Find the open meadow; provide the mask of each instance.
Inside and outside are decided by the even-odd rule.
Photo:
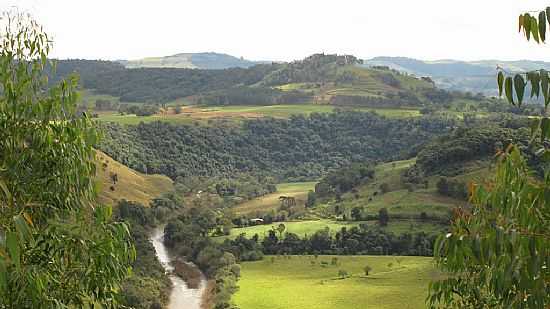
[[[289,308],[300,309],[357,309],[361,308],[406,309],[425,308],[425,301],[429,282],[438,276],[429,257],[362,256],[337,256],[337,266],[332,263],[333,256],[280,256],[276,257],[266,256],[263,260],[254,262],[245,262],[241,264],[241,278],[239,282],[239,290],[234,297],[235,304],[242,309],[285,309]],[[367,277],[364,269],[368,264],[372,269]],[[343,270],[350,276],[343,279],[339,275]]]
[[[436,234],[442,232],[445,227],[439,224],[426,222],[422,222],[415,220],[390,220],[387,226],[381,227],[376,220],[364,221],[339,221],[328,219],[321,219],[317,220],[295,221],[279,222],[275,222],[271,224],[259,225],[241,228],[232,228],[229,237],[232,238],[244,233],[246,237],[251,237],[257,234],[261,239],[267,236],[269,231],[281,223],[285,225],[286,231],[303,237],[307,235],[310,236],[317,231],[328,228],[333,235],[344,227],[348,229],[365,223],[368,229],[378,229],[396,234],[424,232],[428,234]],[[220,237],[222,240],[226,237]]]

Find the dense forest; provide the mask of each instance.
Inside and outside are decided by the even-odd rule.
[[[327,114],[312,114],[308,116],[294,116],[288,120],[282,119],[266,119],[250,120],[243,123],[242,127],[230,129],[218,126],[177,126],[160,122],[146,124],[142,123],[136,126],[122,126],[108,123],[105,128],[105,137],[99,148],[123,164],[143,172],[164,174],[174,179],[195,175],[230,175],[236,172],[252,172],[273,176],[281,180],[315,179],[332,169],[347,165],[352,162],[364,162],[383,159],[388,160],[406,157],[414,154],[414,150],[433,137],[450,130],[454,125],[454,121],[446,118],[426,117],[399,120],[386,118],[373,113],[351,112],[338,112]]]

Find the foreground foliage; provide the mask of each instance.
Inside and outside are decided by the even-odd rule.
[[[130,270],[129,266],[135,255],[127,227],[111,221],[111,209],[95,205],[94,177],[95,173],[95,151],[93,147],[98,137],[93,124],[86,116],[76,119],[72,117],[76,107],[75,79],[64,81],[46,91],[43,71],[47,64],[47,55],[51,46],[49,38],[29,16],[7,13],[2,16],[3,27],[0,39],[0,159],[0,308],[32,308],[117,307],[118,291],[120,284]]]
[[[550,301],[550,236],[548,232],[550,228],[550,175],[546,175],[543,180],[534,180],[518,150],[514,148],[511,152],[502,155],[493,182],[483,186],[474,186],[472,196],[473,208],[469,211],[457,211],[450,233],[440,238],[435,247],[436,260],[441,268],[449,273],[449,278],[432,284],[429,301],[433,306],[441,304],[447,307],[455,307],[492,308],[496,307],[511,308],[546,308]]]

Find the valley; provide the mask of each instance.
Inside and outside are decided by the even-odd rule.
[[[120,110],[101,110],[94,117],[106,133],[99,149],[146,179],[146,192],[157,192],[157,198],[130,203],[117,201],[121,219],[151,228],[166,223],[164,245],[174,256],[195,263],[205,276],[204,290],[192,290],[194,301],[200,296],[203,307],[228,306],[247,308],[424,308],[429,283],[442,277],[431,260],[436,239],[447,232],[457,210],[470,208],[468,184],[486,182],[494,170],[493,154],[512,140],[521,145],[528,141],[525,112],[503,114],[493,99],[440,90],[427,79],[416,78],[383,68],[368,69],[346,63],[354,58],[315,55],[299,62],[267,68],[250,85],[216,89],[154,105],[138,102],[124,103],[118,98],[87,89],[82,100],[109,107],[119,106]],[[185,271],[170,275],[177,280],[195,280]],[[170,182],[155,181],[154,174],[166,175]],[[131,286],[139,291],[146,287],[135,284]]]

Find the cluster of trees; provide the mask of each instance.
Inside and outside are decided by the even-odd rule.
[[[338,72],[338,68],[342,66],[359,64],[363,61],[351,55],[321,54],[314,54],[302,60],[289,63],[282,64],[278,69],[271,72],[262,80],[261,85],[274,86],[292,83],[315,82],[324,83],[330,81],[334,82],[339,80],[349,81],[349,77],[354,78],[351,76],[343,76],[344,72]]]
[[[134,114],[137,116],[150,116],[155,114],[159,112],[159,108],[158,105],[152,105],[144,104],[146,105],[125,104],[121,104],[119,107],[118,111],[122,114]]]
[[[345,228],[333,233],[327,228],[303,237],[293,233],[281,231],[277,228],[270,230],[264,239],[260,240],[257,234],[248,240],[243,234],[233,240],[227,240],[221,245],[243,260],[254,260],[261,259],[264,255],[300,255],[304,254],[343,255],[412,255],[429,256],[433,254],[433,246],[436,236],[431,236],[424,233],[405,233],[397,236],[382,230],[370,229],[363,225],[359,227]]]
[[[217,195],[224,200],[224,204],[227,206],[235,204],[271,193],[276,192],[276,180],[272,177],[259,175],[255,175],[248,173],[236,173],[230,176],[200,176],[178,177],[175,184],[176,191],[184,196],[188,196],[202,192]]]
[[[442,174],[441,175],[457,173],[456,170],[462,167],[464,162],[470,161],[476,159],[484,159],[494,154],[499,150],[505,149],[512,142],[520,143],[524,142],[527,144],[529,140],[529,134],[526,128],[515,130],[493,126],[489,126],[474,128],[460,128],[447,135],[441,137],[434,140],[424,147],[418,154],[415,168],[419,168],[426,175]],[[409,174],[414,174],[419,171],[411,170]]]
[[[356,163],[349,166],[330,172],[317,183],[315,187],[315,197],[325,198],[331,196],[338,196],[348,191],[361,184],[373,179],[375,171],[369,164],[361,163]]]
[[[273,176],[280,180],[301,181],[307,179],[314,179],[333,169],[348,165],[353,162],[367,162],[371,160],[383,158],[389,160],[407,157],[410,151],[433,137],[450,129],[455,120],[445,118],[423,117],[411,119],[388,119],[373,113],[353,112],[337,112],[325,114],[314,113],[309,116],[294,116],[289,119],[261,119],[245,121],[241,128],[230,128],[218,126],[199,126],[175,125],[159,122],[129,126],[105,124],[105,136],[99,148],[121,163],[145,173],[157,173],[166,175],[174,179],[191,176],[232,175],[238,172],[252,172]]]

